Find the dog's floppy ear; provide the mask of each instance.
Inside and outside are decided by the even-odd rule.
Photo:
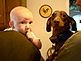
[[[72,29],[73,31],[77,31],[76,21],[71,17],[69,15],[69,19],[71,23]]]
[[[52,17],[48,18],[46,25],[46,31],[49,32],[51,31],[51,18]]]

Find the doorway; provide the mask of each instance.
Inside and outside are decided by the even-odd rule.
[[[71,17],[73,17],[77,24],[77,30],[80,31],[81,31],[81,11],[80,13],[79,8],[76,4],[76,0],[69,0],[69,13]]]

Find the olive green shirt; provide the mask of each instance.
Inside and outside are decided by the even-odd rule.
[[[81,61],[81,31],[80,31],[76,33],[69,38],[64,44],[59,52],[57,57],[55,61]]]
[[[0,31],[0,61],[40,61],[40,55],[41,57],[40,52],[25,36],[18,32],[12,31]]]

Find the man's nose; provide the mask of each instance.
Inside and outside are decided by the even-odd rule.
[[[25,30],[27,31],[30,27],[30,25],[28,24],[25,25]]]
[[[30,24],[25,24],[25,27],[28,28],[30,27]]]

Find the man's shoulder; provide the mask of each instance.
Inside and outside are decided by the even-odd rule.
[[[57,57],[56,61],[80,61],[81,60],[80,56],[81,58],[81,31],[80,31],[76,33],[71,36],[64,44],[60,50]]]

